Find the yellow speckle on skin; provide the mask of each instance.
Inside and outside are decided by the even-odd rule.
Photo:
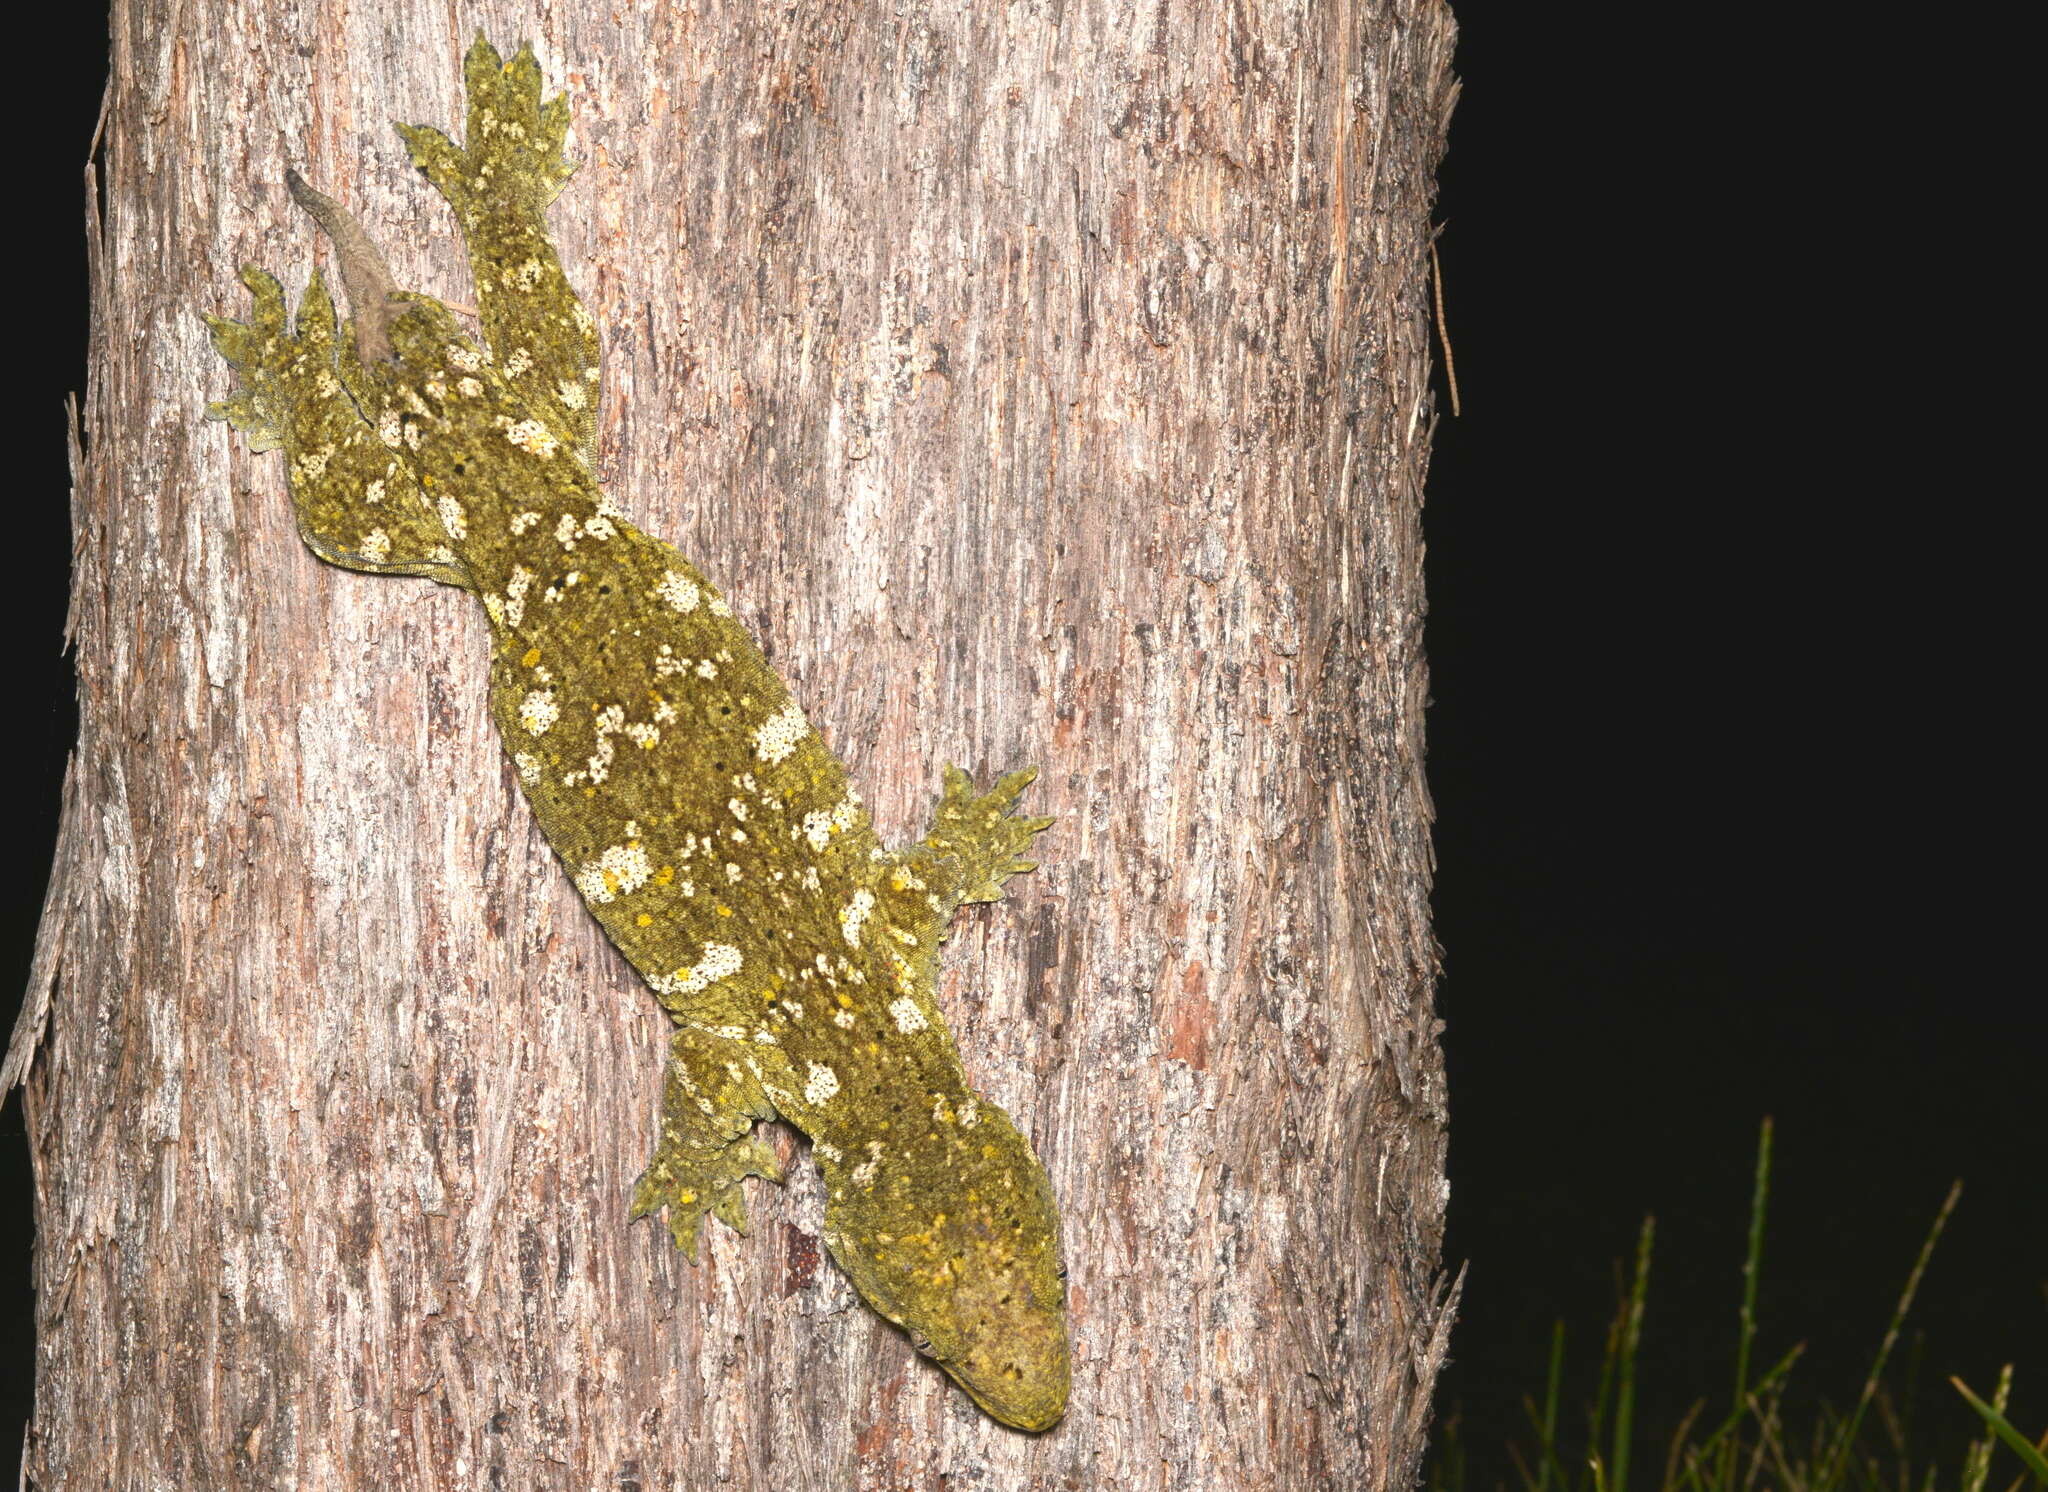
[[[536,666],[540,661],[542,656],[540,649],[536,646],[528,649],[521,659],[522,666],[529,668]]]

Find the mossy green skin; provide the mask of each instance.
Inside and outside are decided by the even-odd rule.
[[[341,327],[316,275],[290,329],[279,283],[253,267],[242,274],[256,301],[248,323],[209,318],[216,347],[239,373],[239,387],[207,412],[247,433],[255,450],[284,449],[301,532],[321,559],[356,570],[429,577],[476,594],[492,626],[492,712],[536,817],[594,914],[674,1017],[660,1142],[634,1196],[635,1217],[665,1208],[676,1243],[693,1258],[704,1214],[744,1227],[743,1177],[781,1175],[754,1122],[779,1115],[808,1133],[828,1186],[824,1238],[859,1292],[1003,1423],[1039,1431],[1063,1414],[1069,1383],[1057,1211],[1045,1170],[1009,1116],[970,1088],[934,995],[939,941],[961,902],[995,900],[1045,820],[1013,814],[1030,772],[1012,773],[978,794],[963,771],[948,769],[930,833],[908,848],[885,849],[844,772],[712,584],[671,546],[636,530],[598,488],[587,465],[599,382],[596,332],[548,242],[542,214],[567,181],[565,100],[542,101],[539,69],[529,49],[506,63],[480,37],[465,60],[470,114],[465,146],[425,127],[401,127],[415,161],[459,215],[475,276],[484,340],[471,340],[437,300],[395,292],[372,245],[340,210],[295,182],[294,192],[334,235],[357,320]]]

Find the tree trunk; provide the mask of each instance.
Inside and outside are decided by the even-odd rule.
[[[1440,1271],[1445,1107],[1432,1003],[1419,512],[1430,428],[1427,216],[1451,98],[1449,14],[1432,0],[1362,7],[1269,0],[605,8],[450,8],[259,3],[224,10],[117,2],[73,610],[84,710],[34,987],[6,1072],[24,1083],[37,1186],[39,1370],[27,1476],[43,1488],[1410,1488],[1453,1304]],[[259,260],[297,289],[325,250],[282,186],[289,165],[357,208],[404,284],[473,303],[451,217],[406,162],[389,119],[461,129],[459,60],[475,24],[508,50],[527,35],[572,107],[575,175],[550,218],[604,341],[600,477],[641,527],[674,540],[726,589],[898,843],[919,830],[944,765],[1042,768],[1024,811],[1059,816],[1003,903],[970,910],[947,948],[942,996],[973,1079],[1012,1113],[1048,1163],[1064,1217],[1075,1378],[1066,1421],[1034,1438],[982,1416],[821,1258],[817,1175],[791,1132],[772,1126],[791,1184],[750,1183],[748,1236],[710,1225],[696,1268],[626,1207],[655,1135],[667,1019],[584,910],[531,820],[485,714],[485,618],[456,590],[326,568],[297,539],[279,460],[198,416],[230,383],[198,312],[244,313],[236,267]]]

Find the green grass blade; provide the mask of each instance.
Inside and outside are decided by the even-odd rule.
[[[1592,1472],[1591,1492],[1604,1492],[1604,1466],[1598,1460],[1598,1447],[1602,1444],[1614,1388],[1614,1384],[1626,1322],[1626,1291],[1623,1285],[1619,1262],[1615,1263],[1617,1294],[1624,1301],[1609,1325],[1603,1349],[1601,1371],[1598,1387],[1589,1415],[1586,1442],[1589,1447],[1588,1464]]]
[[[1818,1492],[1831,1492],[1838,1482],[1864,1414],[1875,1393],[1886,1363],[1895,1343],[1934,1248],[1961,1194],[1962,1184],[1959,1178],[1951,1187],[1937,1215],[1912,1269],[1853,1412],[1843,1421],[1832,1448],[1818,1469],[1815,1485]]]
[[[1739,1407],[1745,1401],[1749,1388],[1747,1375],[1756,1328],[1756,1304],[1769,1183],[1774,1121],[1767,1115],[1761,1123],[1756,1163],[1748,1243],[1742,1274],[1743,1296],[1739,1319],[1739,1338],[1732,1403]]]
[[[2038,1483],[2048,1487],[2048,1459],[2009,1423],[1999,1409],[1977,1397],[1959,1378],[1951,1376],[1950,1383],[1985,1421],[1991,1432],[2012,1449]],[[2010,1366],[2002,1377],[2002,1383],[2009,1383]]]
[[[1731,1408],[1731,1424],[1741,1417],[1750,1391],[1748,1371],[1756,1330],[1756,1304],[1769,1185],[1774,1127],[1772,1118],[1767,1115],[1761,1122],[1754,1179],[1750,1224],[1742,1276],[1743,1294],[1739,1317],[1738,1348]],[[1731,1488],[1738,1444],[1731,1438],[1724,1445],[1717,1478],[1717,1485],[1726,1492]]]
[[[1740,1444],[1734,1433],[1745,1418],[1753,1414],[1761,1419],[1763,1415],[1762,1400],[1778,1388],[1804,1350],[1805,1344],[1799,1343],[1789,1350],[1780,1361],[1757,1380],[1742,1403],[1695,1449],[1702,1459],[1721,1446],[1724,1457],[1740,1456]],[[1723,1471],[1715,1485],[1725,1492],[1733,1485],[1729,1472]]]
[[[1565,1486],[1565,1479],[1556,1454],[1556,1426],[1561,1390],[1565,1337],[1565,1327],[1563,1319],[1555,1320],[1548,1369],[1545,1402],[1542,1420],[1539,1427],[1542,1464],[1539,1470],[1536,1492],[1549,1492],[1551,1472],[1556,1469],[1559,1489]]]
[[[1654,1217],[1646,1215],[1639,1236],[1634,1277],[1625,1314],[1618,1368],[1618,1383],[1612,1447],[1612,1471],[1610,1492],[1625,1492],[1631,1446],[1635,1392],[1635,1370],[1642,1326],[1654,1242]]]
[[[1662,1481],[1660,1485],[1660,1492],[1673,1492],[1679,1480],[1678,1467],[1685,1450],[1687,1437],[1695,1421],[1706,1407],[1706,1399],[1696,1399],[1681,1420],[1671,1440]]]

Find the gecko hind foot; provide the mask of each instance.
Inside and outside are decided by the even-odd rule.
[[[234,369],[239,380],[226,399],[206,405],[206,418],[225,422],[248,435],[251,452],[266,452],[286,444],[288,424],[296,398],[296,385],[311,382],[323,369],[332,377],[334,362],[332,302],[317,272],[300,304],[297,328],[288,329],[286,297],[281,282],[264,270],[248,264],[239,276],[254,298],[248,322],[202,313],[215,349]]]
[[[638,1180],[629,1216],[636,1220],[666,1207],[668,1227],[678,1248],[695,1263],[702,1220],[708,1212],[740,1234],[747,1233],[743,1181],[746,1175],[758,1175],[779,1184],[785,1175],[772,1150],[763,1141],[749,1136],[712,1152],[689,1155],[665,1140],[654,1160]]]
[[[447,538],[422,505],[415,479],[368,425],[342,384],[336,353],[344,341],[325,282],[316,271],[300,301],[294,324],[287,328],[286,297],[278,279],[252,265],[240,273],[254,298],[248,322],[204,315],[215,347],[234,369],[239,380],[226,399],[206,406],[206,415],[247,433],[252,451],[285,448],[287,479],[302,538],[322,560],[360,571],[417,576],[465,587],[470,582],[446,548]]]

